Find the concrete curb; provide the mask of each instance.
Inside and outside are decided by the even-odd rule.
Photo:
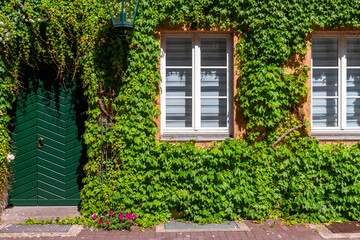
[[[165,225],[166,224],[162,223],[156,226],[156,232],[233,232],[246,231],[250,231],[249,227],[243,222],[241,222],[235,221],[235,222],[239,228],[237,229],[175,229],[167,230],[165,229]]]
[[[32,233],[7,233],[0,233],[0,238],[24,238],[43,237],[75,237],[82,231],[83,227],[80,225],[73,225],[69,230],[68,232],[56,232],[38,233],[40,232]],[[0,225],[0,229],[6,226],[7,225]]]
[[[320,236],[326,239],[335,238],[360,238],[360,233],[332,233],[325,225],[313,224],[309,224],[309,227],[315,231],[317,231]]]

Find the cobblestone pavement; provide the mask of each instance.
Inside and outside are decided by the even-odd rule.
[[[296,240],[300,239],[313,240],[319,240],[323,239],[320,235],[312,230],[308,227],[298,224],[291,226],[283,225],[278,219],[274,224],[274,220],[269,220],[260,224],[249,221],[245,221],[246,225],[250,228],[251,232],[214,232],[210,231],[198,232],[175,232],[167,233],[169,232],[162,233],[156,232],[155,229],[146,229],[143,231],[139,228],[134,228],[133,231],[111,231],[83,229],[77,237],[55,237],[33,238],[24,238],[22,239],[49,240],[56,240],[60,239],[65,240],[110,240],[133,240],[137,239],[152,240],[150,239],[159,240],[188,240],[197,239],[210,240],[214,239],[219,240],[230,240],[234,239],[243,240],[272,240],[276,239],[287,240]],[[360,240],[360,238],[351,238],[351,240]],[[7,240],[13,238],[6,238]]]

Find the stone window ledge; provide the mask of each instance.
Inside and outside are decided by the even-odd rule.
[[[178,142],[183,142],[191,140],[194,140],[198,142],[207,142],[218,141],[222,141],[228,138],[233,138],[231,135],[227,134],[188,134],[168,133],[166,134],[162,134],[160,139],[161,141]]]
[[[359,141],[360,139],[360,131],[357,132],[353,131],[349,132],[345,131],[318,131],[312,130],[311,133],[311,137],[314,137],[319,140],[323,140],[340,141]]]

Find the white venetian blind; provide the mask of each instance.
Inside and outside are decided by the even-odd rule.
[[[346,53],[347,65],[346,69],[347,73],[346,80],[346,117],[347,115],[346,122],[346,127],[360,127],[360,38],[347,38],[347,44],[346,42],[347,49]]]
[[[226,38],[201,38],[200,48],[201,50],[201,127],[208,128],[217,127],[227,127],[228,99],[228,71]]]
[[[338,107],[339,103],[338,80],[339,65],[338,54],[338,38],[314,38],[312,41],[312,63],[313,67],[312,74],[312,127],[338,127]]]
[[[166,41],[166,114],[166,128],[192,127],[192,38],[167,38]]]

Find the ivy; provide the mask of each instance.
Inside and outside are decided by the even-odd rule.
[[[300,64],[309,46],[309,37],[313,30],[350,30],[360,27],[359,10],[359,1],[342,1],[338,0],[310,1],[271,0],[267,1],[245,0],[190,0],[142,0],[134,29],[130,31],[128,65],[125,69],[123,43],[117,36],[121,33],[111,25],[107,8],[103,1],[95,0],[70,1],[66,0],[10,0],[0,2],[0,161],[1,184],[0,193],[4,196],[8,174],[8,163],[6,156],[12,152],[9,128],[11,124],[10,110],[18,91],[22,87],[23,73],[29,69],[40,70],[44,64],[57,68],[58,76],[54,81],[66,81],[60,77],[69,74],[81,76],[84,92],[89,105],[87,112],[86,131],[83,137],[87,148],[88,163],[83,167],[86,174],[84,181],[85,186],[81,193],[83,214],[88,217],[94,212],[104,212],[117,209],[135,213],[139,224],[146,226],[175,217],[202,223],[244,218],[255,219],[264,219],[271,215],[291,219],[317,222],[342,219],[359,219],[359,145],[319,145],[318,141],[307,137],[303,128],[286,136],[276,152],[270,146],[281,134],[292,127],[310,125],[303,122],[301,109],[307,97],[308,89],[305,85],[310,67]],[[165,29],[175,30],[180,29],[231,30],[239,39],[234,52],[239,72],[238,89],[235,100],[242,117],[246,122],[246,135],[241,139],[224,141],[205,148],[196,147],[193,142],[172,144],[155,141],[159,130],[154,120],[160,113],[156,106],[161,78],[159,70],[160,46],[158,30]],[[103,144],[111,144],[118,154],[111,162],[106,185],[99,182],[99,167],[101,160],[101,152]],[[116,124],[106,136],[102,136],[98,121],[102,111],[98,105],[100,99],[105,105],[112,104]],[[100,85],[115,92],[113,101],[98,94]],[[299,60],[294,65],[291,60],[295,55]]]

